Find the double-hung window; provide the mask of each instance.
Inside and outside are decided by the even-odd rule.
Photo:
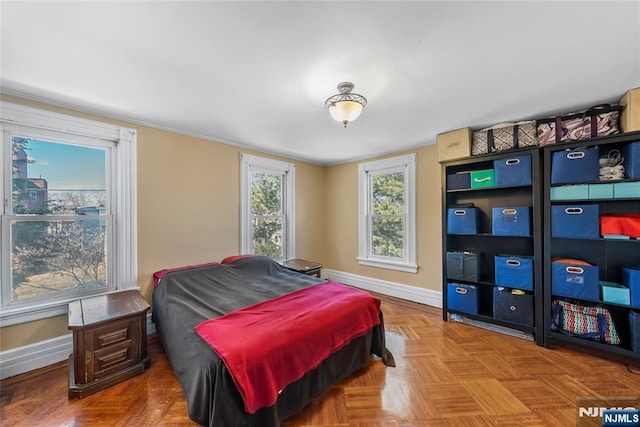
[[[240,251],[244,254],[255,254],[269,256],[280,260],[294,257],[294,194],[295,168],[293,164],[245,154],[241,154],[241,214],[240,237]]]
[[[363,265],[416,273],[417,269],[416,258],[416,197],[415,154],[359,164],[359,251],[358,262]]]
[[[135,218],[135,131],[114,126],[3,102],[1,106],[2,148],[0,153],[2,186],[0,192],[3,202],[0,236],[0,261],[2,267],[0,293],[0,320],[4,326],[66,313],[68,302],[81,297],[105,293],[136,286]]]

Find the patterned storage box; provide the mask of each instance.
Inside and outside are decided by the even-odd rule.
[[[563,238],[574,238],[597,239],[600,237],[599,217],[599,206],[594,204],[592,205],[555,205],[551,207],[551,226],[552,237]]]
[[[447,293],[448,309],[453,310],[460,311],[471,314],[478,314],[479,298],[478,288],[474,285],[468,285],[456,283],[448,283]]]
[[[561,184],[582,183],[595,182],[599,180],[599,146],[590,147],[586,147],[570,150],[557,151],[553,153],[551,172],[551,184]]]
[[[518,156],[494,160],[495,180],[496,187],[524,186],[532,184],[532,178],[531,155],[524,155],[522,156]]]
[[[516,123],[504,123],[500,124],[474,132],[471,151],[473,155],[492,153],[517,148],[529,147],[538,145],[536,125],[536,121],[525,121]]]

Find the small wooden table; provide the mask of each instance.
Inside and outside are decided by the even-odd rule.
[[[146,311],[151,307],[137,290],[131,290],[111,294],[81,299],[70,303],[68,314],[68,328],[73,331],[73,351],[69,359],[69,398],[81,398],[108,387],[139,374],[149,367],[150,361],[147,356],[146,341]]]
[[[320,278],[322,264],[312,261],[301,259],[291,259],[282,262],[282,265],[292,270],[308,275],[314,275]]]

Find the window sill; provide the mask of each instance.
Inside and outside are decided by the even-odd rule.
[[[357,260],[360,265],[394,270],[411,273],[417,273],[418,265],[414,264],[407,263],[401,262],[367,258],[358,257]]]
[[[54,317],[68,315],[68,306],[70,302],[75,300],[103,295],[120,291],[125,289],[116,290],[110,289],[103,292],[72,296],[66,299],[50,302],[43,302],[39,304],[31,304],[26,306],[6,308],[0,309],[0,327],[5,327],[44,319]],[[126,289],[140,289],[136,287]]]

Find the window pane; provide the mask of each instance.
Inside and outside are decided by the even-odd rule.
[[[394,216],[372,216],[372,246],[371,244],[372,255],[399,258],[404,258],[404,221],[402,217]]]
[[[396,173],[372,175],[372,214],[400,214],[404,213],[404,194],[405,190],[404,181],[404,173],[398,172]]]
[[[270,217],[268,218],[253,218],[253,253],[255,254],[268,256],[276,258],[283,258],[283,217]]]
[[[14,301],[53,295],[78,290],[107,288],[106,265],[106,220],[66,220],[64,221],[11,221],[11,236],[12,296]]]
[[[277,215],[282,214],[282,175],[275,175],[253,172],[251,178],[251,214],[256,215]]]
[[[47,141],[12,135],[12,201],[14,214],[47,214],[70,215],[81,214],[106,214],[106,163],[107,155],[105,149]]]

